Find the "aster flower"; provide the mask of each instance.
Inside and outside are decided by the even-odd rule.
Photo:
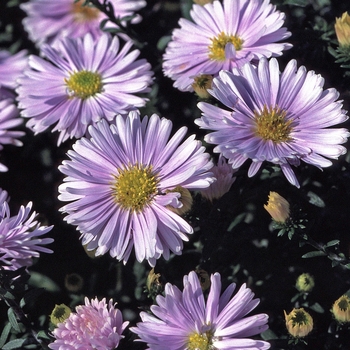
[[[211,170],[217,180],[208,187],[200,191],[201,195],[211,201],[221,198],[224,194],[228,192],[236,178],[233,175],[235,171],[227,162],[225,158],[220,155],[218,162]]]
[[[167,350],[179,350],[194,349],[198,350],[215,349],[268,349],[271,345],[265,341],[249,339],[253,335],[259,334],[267,329],[268,315],[262,314],[244,317],[258,305],[260,299],[254,299],[254,293],[243,284],[233,299],[231,298],[236,286],[232,282],[220,297],[221,281],[220,274],[216,273],[211,276],[211,286],[207,301],[205,301],[200,283],[196,273],[192,271],[183,280],[184,288],[183,292],[168,282],[165,287],[165,296],[158,295],[156,299],[157,305],[151,306],[152,315],[145,312],[140,313],[142,322],[129,329],[139,336],[141,341],[146,342],[150,350],[157,350],[164,349],[164,343]]]
[[[85,134],[88,126],[102,118],[112,121],[116,113],[124,114],[133,109],[144,106],[147,99],[136,96],[134,93],[142,93],[150,91],[149,86],[152,80],[150,66],[144,59],[137,60],[139,50],[129,51],[132,46],[130,41],[120,48],[119,39],[106,33],[96,43],[89,33],[83,38],[72,39],[68,38],[59,43],[58,50],[48,45],[43,45],[42,51],[49,61],[33,55],[29,57],[30,68],[24,72],[24,76],[19,81],[20,86],[17,90],[18,94],[19,108],[23,109],[22,116],[29,119],[26,125],[36,133],[40,133],[55,123],[54,131],[60,131],[58,145],[69,138],[75,137],[79,138]]]
[[[34,211],[31,215],[32,204],[30,201],[25,207],[21,206],[17,215],[11,217],[8,202],[8,197],[7,192],[0,189],[0,262],[4,269],[15,270],[23,266],[28,267],[32,265],[32,259],[40,256],[39,252],[52,253],[52,250],[41,246],[54,242],[52,238],[39,238],[43,235],[50,231],[53,226],[42,226],[35,220],[37,215]]]
[[[182,208],[181,195],[176,188],[180,186],[189,190],[194,190],[207,187],[213,180],[212,174],[207,171],[213,166],[200,141],[195,141],[194,134],[181,143],[188,129],[183,127],[169,140],[172,124],[169,120],[155,115],[141,119],[138,113],[133,111],[125,118],[118,114],[115,124],[110,125],[103,120],[95,126],[88,127],[91,139],[83,138],[77,141],[68,155],[71,160],[64,162],[58,169],[67,176],[59,187],[61,201],[73,201],[60,209],[69,214],[65,219],[69,224],[76,225],[82,234],[82,242],[90,250],[96,249],[96,255],[101,255],[109,251],[111,256],[126,262],[134,244],[137,261],[147,259],[152,266],[162,254],[167,260],[171,251],[176,254],[181,254],[184,240],[188,240],[187,235],[193,232],[192,227],[168,207]]]
[[[31,0],[19,6],[21,9],[26,12],[27,16],[23,21],[24,28],[28,33],[30,39],[40,47],[42,43],[46,42],[51,44],[57,40],[67,37],[75,38],[82,37],[89,32],[95,38],[99,38],[103,32],[100,28],[100,22],[108,17],[92,5],[83,6],[84,1],[64,0],[55,1],[49,0]],[[115,16],[120,18],[132,15],[147,4],[145,0],[109,0],[113,7]],[[141,21],[141,16],[135,16],[131,23],[137,23]]]
[[[12,90],[14,90],[17,86],[17,79],[23,72],[23,70],[28,66],[27,51],[23,50],[17,53],[12,55],[9,51],[5,50],[0,50],[0,98],[10,98],[14,99],[15,95]]]
[[[19,116],[19,112],[17,108],[13,102],[13,100],[7,98],[7,99],[0,100],[0,152],[3,148],[3,144],[11,144],[17,146],[22,146],[22,142],[17,139],[25,134],[24,132],[20,131],[12,130],[8,130],[13,128],[22,124],[22,120]],[[4,172],[8,170],[6,166],[0,163],[0,172]]]
[[[285,43],[275,43],[292,35],[283,26],[285,17],[284,13],[276,11],[276,7],[270,4],[268,0],[223,0],[223,4],[218,0],[203,6],[194,4],[190,14],[194,22],[181,18],[179,22],[180,28],[173,31],[172,39],[168,45],[164,57],[163,67],[165,75],[175,80],[174,86],[182,91],[192,91],[192,84],[195,78],[200,75],[217,75],[221,69],[230,70],[235,67],[240,67],[245,63],[263,57],[280,56],[283,50],[289,49],[292,45]]]
[[[76,306],[76,312],[71,312],[68,317],[62,323],[58,323],[53,333],[56,340],[48,346],[51,349],[57,350],[66,349],[79,349],[83,350],[92,349],[114,350],[118,345],[120,340],[125,337],[122,334],[129,322],[123,322],[121,310],[118,310],[111,299],[107,305],[105,298],[100,301],[96,298],[90,300],[85,297],[85,305]]]
[[[277,60],[273,58],[269,61],[262,57],[257,68],[247,62],[241,69],[235,69],[231,72],[223,71],[213,82],[213,87],[211,94],[231,110],[227,110],[204,103],[199,103],[198,106],[203,113],[202,118],[195,121],[203,129],[215,130],[204,137],[207,142],[218,145],[214,150],[223,154],[229,161],[234,169],[238,168],[248,159],[252,160],[248,173],[249,177],[255,175],[264,161],[279,165],[290,183],[299,187],[299,183],[290,165],[299,166],[300,160],[320,168],[331,166],[332,162],[326,158],[336,159],[347,151],[341,144],[345,143],[350,134],[346,128],[327,128],[343,122],[348,119],[340,101],[336,101],[339,94],[334,88],[323,90],[324,79],[312,71],[307,72],[304,66],[297,68],[296,60],[291,60],[287,65],[283,73],[280,73]]]

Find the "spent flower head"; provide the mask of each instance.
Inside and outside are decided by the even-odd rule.
[[[340,323],[349,323],[350,321],[350,298],[346,295],[344,295],[335,301],[332,307],[332,312],[334,316],[335,319]]]
[[[289,334],[296,338],[301,338],[306,336],[312,331],[313,327],[313,320],[310,314],[303,309],[305,308],[295,308],[288,314],[284,311],[286,325],[287,331],[288,329]]]
[[[243,284],[238,292],[232,297],[236,284],[230,284],[221,296],[221,278],[219,272],[211,275],[211,286],[207,300],[205,300],[199,278],[196,272],[192,271],[183,278],[184,290],[180,291],[177,287],[169,283],[166,284],[164,296],[158,295],[156,299],[157,305],[150,306],[152,314],[144,312],[140,314],[142,321],[130,329],[140,337],[140,341],[147,343],[148,349],[153,350],[158,349],[177,350],[240,349],[268,349],[271,345],[265,341],[250,339],[251,336],[259,334],[268,328],[267,324],[268,316],[264,314],[246,316],[259,304],[259,299],[254,299],[254,293]]]

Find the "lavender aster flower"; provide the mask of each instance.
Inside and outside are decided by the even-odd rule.
[[[69,223],[75,225],[82,233],[82,242],[90,250],[96,249],[96,255],[101,255],[109,251],[111,256],[126,262],[134,244],[137,261],[148,260],[152,266],[161,255],[168,259],[171,251],[179,255],[183,247],[182,240],[188,240],[186,234],[192,234],[193,228],[170,208],[182,208],[181,197],[178,187],[193,190],[207,187],[213,180],[212,174],[207,171],[213,166],[208,154],[204,153],[204,148],[199,141],[194,140],[194,135],[181,142],[188,128],[183,127],[169,140],[172,124],[169,120],[154,115],[140,119],[138,112],[130,112],[126,119],[119,114],[116,119],[116,124],[109,125],[103,120],[95,126],[88,127],[91,139],[83,138],[77,141],[68,155],[71,160],[64,162],[58,169],[67,176],[59,187],[60,200],[73,202],[64,206],[61,210],[70,214],[64,218]]]
[[[26,125],[36,133],[40,133],[55,123],[54,131],[60,131],[58,144],[72,137],[79,138],[85,134],[88,126],[102,118],[106,118],[110,121],[114,118],[116,113],[124,114],[133,109],[144,106],[147,99],[136,96],[134,93],[142,93],[150,91],[149,86],[152,80],[150,66],[144,59],[137,60],[139,50],[129,51],[133,43],[128,42],[121,48],[117,37],[112,38],[109,34],[105,34],[96,42],[89,33],[83,38],[67,39],[59,43],[59,51],[46,44],[42,46],[42,51],[50,62],[33,55],[29,57],[30,69],[26,70],[23,77],[19,79],[20,86],[17,90],[18,94],[19,108],[23,109],[22,117],[30,118]]]
[[[271,5],[268,0],[223,0],[223,4],[218,0],[203,6],[194,4],[190,14],[194,22],[182,18],[179,22],[180,28],[173,31],[172,40],[169,44],[164,55],[163,67],[165,75],[175,80],[174,86],[182,91],[192,91],[191,85],[196,77],[200,75],[216,75],[223,69],[230,70],[234,67],[240,67],[245,63],[263,57],[280,56],[283,50],[289,49],[293,45],[275,42],[288,38],[291,34],[283,27],[285,15],[277,10],[275,6]]]
[[[211,276],[211,286],[207,301],[205,301],[198,277],[195,272],[190,272],[189,276],[184,276],[184,289],[182,293],[177,287],[167,283],[165,287],[165,296],[158,295],[156,299],[158,305],[151,306],[151,310],[154,316],[144,312],[139,313],[143,321],[130,329],[140,337],[142,342],[146,342],[149,350],[193,350],[224,349],[228,350],[239,349],[268,349],[271,345],[264,341],[247,338],[267,330],[268,315],[262,314],[244,317],[258,305],[260,299],[253,299],[254,293],[243,284],[233,299],[231,297],[235,289],[235,283],[230,284],[221,296],[221,281],[220,274],[216,273]]]
[[[24,27],[29,34],[29,38],[39,46],[43,43],[46,42],[51,44],[58,39],[69,37],[73,38],[82,37],[89,32],[95,38],[99,38],[103,32],[99,27],[101,20],[108,18],[100,11],[91,5],[83,6],[84,1],[64,0],[55,1],[49,0],[31,0],[19,6],[25,11],[27,16],[23,21]],[[147,4],[145,0],[108,0],[113,6],[115,17],[123,17],[132,15]],[[141,21],[141,16],[137,16],[131,21],[134,23]]]
[[[248,63],[240,69],[235,69],[231,72],[224,71],[214,80],[211,94],[232,110],[228,111],[203,102],[198,104],[203,113],[202,118],[195,121],[202,128],[215,131],[206,135],[205,140],[210,143],[219,145],[213,150],[223,154],[229,161],[234,169],[239,167],[248,159],[252,160],[248,173],[249,177],[255,175],[264,161],[279,165],[290,183],[299,187],[299,183],[290,165],[299,166],[300,160],[320,168],[331,166],[332,162],[326,158],[336,159],[347,151],[341,144],[345,143],[350,134],[346,128],[327,128],[343,122],[348,119],[340,101],[336,101],[339,94],[334,88],[323,90],[324,79],[312,71],[307,72],[306,68],[302,65],[298,70],[295,60],[289,61],[283,73],[280,73],[277,59],[269,60],[262,58],[257,69]]]
[[[91,300],[85,297],[85,305],[76,306],[76,312],[72,312],[67,319],[57,325],[57,328],[52,332],[56,339],[53,343],[49,344],[49,348],[55,350],[78,349],[82,350],[95,349],[112,350],[118,347],[120,339],[125,338],[122,334],[129,322],[123,322],[121,311],[117,308],[111,299],[107,305],[105,297],[101,302],[96,298]]]
[[[28,64],[27,51],[23,50],[13,55],[9,51],[5,50],[1,50],[0,53],[0,98],[10,98],[14,99],[15,95],[12,90],[13,90],[18,86],[17,82],[17,78],[21,75]]]
[[[11,144],[17,146],[22,146],[22,142],[17,139],[25,134],[24,132],[20,131],[12,130],[8,130],[13,128],[22,124],[22,120],[19,116],[19,112],[12,100],[7,98],[8,99],[0,100],[0,152],[3,148],[3,144]],[[0,172],[4,172],[8,170],[6,166],[0,163]]]
[[[39,252],[52,253],[52,250],[41,246],[54,242],[52,238],[39,238],[48,232],[52,229],[52,226],[42,226],[35,219],[37,215],[34,211],[30,216],[32,205],[30,201],[25,207],[21,206],[17,215],[11,217],[8,202],[8,197],[7,192],[0,189],[0,261],[5,269],[15,270],[23,266],[28,267],[32,265],[32,258],[40,256]]]

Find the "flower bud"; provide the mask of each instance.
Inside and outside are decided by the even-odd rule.
[[[208,3],[212,3],[214,1],[212,0],[193,0],[194,3],[198,4],[203,6]]]
[[[290,206],[287,200],[281,196],[277,193],[271,191],[269,195],[268,201],[267,205],[264,205],[264,207],[268,212],[271,216],[273,220],[279,223],[285,223],[288,218],[289,218],[290,214]]]
[[[284,312],[285,317],[286,327],[288,331],[292,336],[297,338],[304,337],[312,331],[313,327],[313,320],[310,314],[302,308],[296,309],[295,308],[287,315],[285,311]]]
[[[311,292],[315,285],[313,276],[307,273],[302,273],[297,279],[296,283],[296,287],[299,292],[307,293]]]
[[[340,46],[345,47],[349,47],[350,45],[350,17],[348,13],[344,11],[341,18],[336,18],[335,29],[336,35]]]
[[[213,76],[204,74],[198,76],[194,78],[194,84],[193,82],[192,86],[193,89],[200,98],[205,99],[209,98],[210,96],[209,92],[206,90],[211,88],[213,79]]]
[[[71,312],[71,310],[67,305],[63,304],[58,305],[56,304],[50,316],[50,320],[53,325],[57,326],[58,323],[61,323],[65,321],[69,316]]]
[[[220,154],[217,165],[215,165],[209,170],[215,175],[216,181],[212,183],[209,187],[205,188],[200,191],[201,195],[212,202],[213,200],[221,198],[224,194],[228,192],[236,178],[233,175],[235,171],[227,162],[224,157]]]
[[[345,323],[350,322],[350,300],[348,296],[347,295],[343,295],[333,303],[332,312],[336,320],[341,323]]]
[[[178,208],[174,208],[173,206],[169,205],[167,207],[168,209],[181,216],[190,211],[192,207],[193,199],[191,194],[189,190],[183,187],[179,186],[178,186],[168,192],[177,192],[180,194],[179,201],[182,205],[182,206]]]

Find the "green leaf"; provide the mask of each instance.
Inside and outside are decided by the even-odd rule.
[[[324,313],[324,309],[320,304],[316,302],[316,303],[310,306],[310,310],[311,309],[316,312],[319,313]]]
[[[344,266],[348,269],[350,269],[350,263],[348,264],[347,264]]]
[[[323,200],[317,195],[314,192],[310,191],[307,194],[307,195],[310,199],[309,200],[310,203],[318,207],[322,207],[321,208],[325,207],[325,204]]]
[[[328,243],[326,243],[325,247],[329,247],[333,246],[338,245],[340,241],[338,240],[333,240],[329,241]]]
[[[278,339],[278,337],[271,329],[267,329],[267,330],[260,334],[260,335],[262,338],[262,339],[267,341],[270,340],[274,339]]]
[[[18,349],[22,348],[23,345],[26,340],[27,339],[16,339],[9,342],[2,347],[2,350]]]
[[[291,5],[295,6],[304,7],[308,5],[309,4],[309,0],[285,0],[283,3],[283,5]]]
[[[43,288],[35,288],[29,290],[20,301],[20,307],[22,308],[27,304],[33,302],[34,302],[38,299],[36,298],[43,293],[45,289]]]
[[[5,344],[9,334],[12,327],[11,323],[7,323],[3,329],[2,333],[0,337],[0,348],[2,348],[4,344]]]
[[[19,327],[17,319],[14,312],[12,308],[9,308],[8,311],[8,317],[10,324],[11,322],[12,328],[13,328],[18,332],[20,331],[20,327]]]
[[[311,251],[313,252],[309,252],[303,255],[302,258],[310,258],[320,256],[326,256],[327,254],[321,251]]]

